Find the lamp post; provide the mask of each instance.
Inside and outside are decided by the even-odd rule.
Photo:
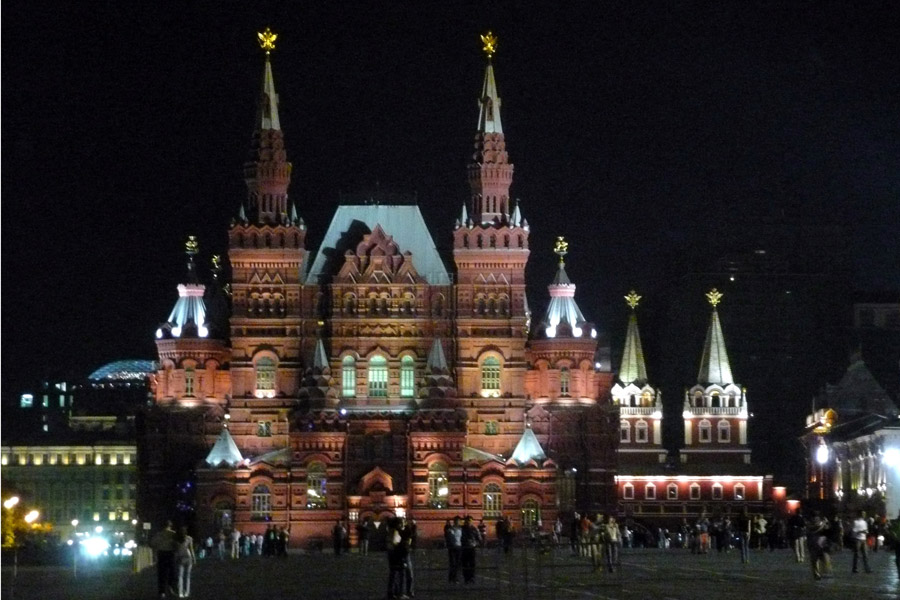
[[[77,560],[78,550],[79,544],[77,540],[77,527],[79,523],[79,519],[74,519],[70,522],[73,528],[73,535],[75,540],[72,546],[73,548],[73,577],[77,577]]]

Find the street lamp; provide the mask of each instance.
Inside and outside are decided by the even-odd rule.
[[[33,510],[26,514],[24,518],[25,522],[29,524],[33,524],[39,517],[40,514],[38,510]]]
[[[12,496],[3,502],[3,507],[7,509],[11,509],[18,504],[20,500],[18,496]]]

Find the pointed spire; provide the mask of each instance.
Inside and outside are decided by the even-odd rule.
[[[632,311],[629,319],[623,356],[618,379],[625,384],[639,382],[645,382],[647,378],[646,369],[638,327],[635,310],[641,297],[633,290],[625,298]]]
[[[243,201],[240,206],[238,218],[241,223],[246,224],[248,221],[246,214],[246,210]]]
[[[432,373],[447,371],[448,368],[440,338],[435,338],[433,342],[427,358],[427,370]]]
[[[313,362],[313,369],[321,372],[330,368],[328,358],[321,338],[317,339]]]
[[[228,465],[234,467],[242,462],[243,458],[227,427],[223,427],[216,441],[205,460],[206,464],[212,467],[217,467],[223,463]]]
[[[512,454],[511,459],[520,465],[524,465],[533,459],[539,463],[547,459],[547,457],[542,448],[536,436],[530,426],[527,425],[519,441]]]
[[[496,50],[497,40],[489,31],[486,35],[482,35],[481,39],[485,44],[484,50],[488,57],[481,97],[479,101],[479,108],[478,133],[503,133],[500,114],[501,101],[498,95],[491,58]]]
[[[465,201],[462,205],[459,221],[460,225],[466,225],[469,220],[467,208]]]
[[[564,258],[568,251],[568,244],[561,235],[557,240],[553,251],[559,257],[558,270],[553,281],[548,287],[550,298],[550,303],[542,323],[543,331],[547,338],[554,338],[560,335],[564,337],[582,337],[587,332],[592,338],[596,338],[596,331],[593,326],[588,323],[574,300],[576,287],[569,279],[565,271],[565,263]],[[561,324],[564,328],[560,329]]]
[[[277,38],[277,34],[272,33],[268,27],[265,32],[258,33],[260,45],[266,52],[266,57],[262,89],[257,118],[257,127],[261,130],[281,130],[278,112],[278,99],[275,89],[270,58],[270,52],[275,48],[274,43]]]
[[[718,313],[716,308],[723,295],[717,288],[705,295],[713,307],[711,322],[707,332],[701,359],[700,371],[698,375],[698,383],[707,384],[712,383],[722,385],[734,383]]]
[[[515,207],[510,221],[513,227],[520,227],[522,223],[522,217],[519,205],[519,201],[520,200],[516,199]]]
[[[299,221],[298,213],[297,211],[296,204],[292,202],[291,207],[290,222],[293,224],[297,224]]]

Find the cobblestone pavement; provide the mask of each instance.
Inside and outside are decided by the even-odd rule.
[[[851,574],[851,552],[843,551],[834,556],[832,577],[814,582],[808,564],[797,564],[788,551],[754,552],[748,565],[741,565],[738,553],[694,555],[682,550],[627,550],[622,553],[621,569],[615,573],[594,572],[587,560],[562,549],[544,554],[517,549],[508,557],[488,548],[479,554],[479,571],[474,585],[448,585],[444,550],[419,550],[415,552],[416,598],[476,598],[480,600],[575,598],[609,600],[655,599],[682,600],[725,598],[729,600],[813,598],[820,600],[897,600],[900,590],[892,552],[870,554],[873,574]],[[191,598],[217,600],[236,598],[241,600],[318,599],[374,600],[384,598],[387,574],[385,555],[378,553],[366,555],[295,554],[285,558],[247,558],[234,561],[203,560],[195,567]],[[106,600],[155,598],[155,571],[150,568],[136,575],[121,566],[93,567],[81,565],[76,579],[70,569],[46,567],[21,567],[15,581],[9,568],[2,569],[2,600]]]

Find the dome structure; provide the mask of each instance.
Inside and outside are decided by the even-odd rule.
[[[146,379],[148,375],[155,372],[157,368],[156,362],[151,360],[135,359],[127,359],[110,362],[100,367],[91,373],[87,378],[91,381],[97,382],[104,381],[140,381]]]

